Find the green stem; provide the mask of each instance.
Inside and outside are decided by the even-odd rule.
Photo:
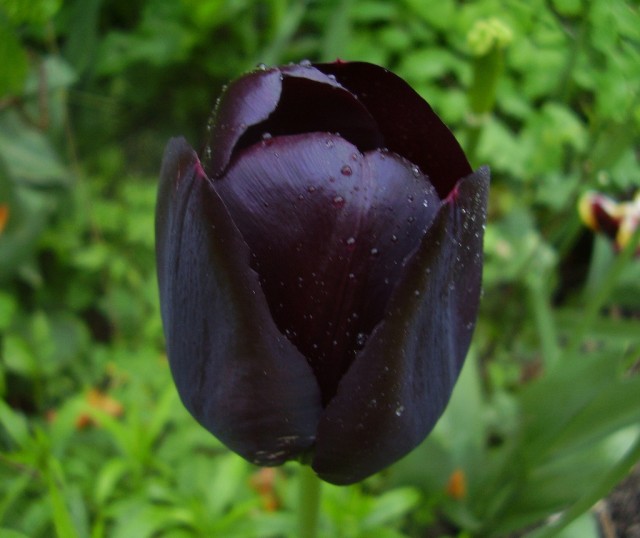
[[[320,499],[322,483],[310,466],[302,465],[299,472],[299,484],[300,490],[298,512],[298,528],[297,537],[302,538],[317,538]]]
[[[543,355],[545,368],[549,369],[554,367],[558,361],[560,355],[557,334],[555,329],[554,314],[551,307],[548,294],[543,284],[542,279],[538,276],[532,276],[528,284],[528,296],[530,307],[533,313],[541,344]]]
[[[640,226],[634,233],[629,242],[615,258],[615,260],[600,285],[599,289],[593,291],[585,307],[582,318],[582,322],[570,341],[565,352],[566,356],[574,356],[583,342],[585,336],[591,328],[593,323],[615,287],[621,274],[626,266],[634,256],[640,246]]]

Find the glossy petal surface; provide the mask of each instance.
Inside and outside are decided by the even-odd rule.
[[[482,265],[482,245],[489,178],[488,170],[484,168],[459,182],[422,240],[418,250],[408,263],[390,300],[384,320],[377,327],[341,382],[336,395],[327,408],[319,424],[313,467],[323,480],[338,484],[349,484],[360,480],[386,467],[409,452],[425,438],[444,410],[464,360],[475,324],[480,292]]]
[[[401,155],[418,166],[430,179],[443,200],[454,187],[458,180],[470,174],[472,170],[459,144],[451,132],[430,107],[406,82],[391,72],[372,64],[361,62],[320,64],[316,66],[321,71],[335,76],[338,82],[354,94],[367,109],[376,121],[384,138],[385,147]]]
[[[313,133],[304,135],[281,137],[253,146],[240,154],[223,179],[213,183],[253,253],[252,265],[258,274],[276,324],[308,359],[321,386],[325,403],[331,399],[341,378],[375,326],[383,317],[389,297],[402,270],[402,261],[417,248],[441,203],[429,180],[413,165],[395,154],[376,150],[363,155],[350,143],[335,135]]]
[[[256,274],[249,267],[249,251],[202,169],[195,153],[183,139],[173,139],[166,149],[161,175],[156,224],[157,263],[163,321],[171,370],[183,403],[199,422],[233,450],[249,460],[262,465],[275,465],[296,457],[312,446],[321,409],[318,385],[304,357],[278,330],[273,322]]]
[[[265,136],[272,136],[316,132],[340,133],[342,137],[350,140],[363,150],[382,146],[382,138],[375,120],[353,94],[340,86],[336,81],[315,68],[292,65],[263,71],[255,71],[236,80],[229,85],[219,100],[213,117],[209,143],[206,150],[205,168],[208,175],[214,178],[220,177],[232,160],[233,154],[260,141]]]

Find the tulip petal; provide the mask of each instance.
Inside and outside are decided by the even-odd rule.
[[[377,124],[371,115],[352,93],[340,86],[335,79],[310,66],[291,65],[286,67],[257,70],[235,80],[229,84],[218,101],[210,122],[211,129],[203,163],[207,174],[213,178],[221,177],[232,159],[233,154],[260,141],[263,137],[310,132],[326,132],[339,133],[350,140],[363,150],[382,146],[382,138]]]
[[[388,314],[376,328],[340,383],[337,393],[326,409],[318,428],[315,454],[312,466],[322,479],[335,484],[348,484],[361,480],[398,460],[418,445],[433,427],[445,408],[466,355],[475,323],[480,293],[482,265],[482,246],[489,178],[488,169],[482,168],[458,183],[437,215],[415,254],[408,262],[387,307]]]
[[[368,336],[384,315],[393,286],[401,273],[403,260],[415,250],[442,203],[433,187],[413,164],[394,154],[377,150],[361,154],[356,147],[339,136],[321,133],[279,137],[243,150],[223,179],[214,181],[214,187],[224,202],[252,252],[252,266],[258,274],[276,324],[308,359],[316,375],[326,404],[334,394],[339,381]]]
[[[319,388],[305,358],[278,330],[272,320],[256,274],[249,267],[249,251],[204,172],[195,153],[184,139],[173,139],[168,143],[163,162],[156,217],[157,264],[163,323],[172,374],[184,405],[199,422],[229,447],[247,459],[261,465],[276,465],[302,454],[312,446],[321,409]]]
[[[387,148],[403,156],[418,166],[431,180],[443,200],[452,191],[458,180],[470,174],[472,170],[461,147],[451,132],[425,100],[420,97],[404,80],[387,70],[375,65],[363,62],[337,62],[325,64],[316,64],[315,67],[325,73],[334,75],[339,83],[357,96],[359,100],[369,111],[379,126]]]

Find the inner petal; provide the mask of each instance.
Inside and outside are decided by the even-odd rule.
[[[214,181],[214,185],[252,252],[252,266],[258,274],[273,317],[278,327],[308,359],[320,386],[325,404],[333,397],[341,378],[375,326],[383,317],[388,299],[402,268],[403,261],[418,245],[441,203],[431,183],[416,167],[398,155],[380,150],[361,153],[356,147],[339,136],[325,133],[276,137],[244,149],[223,179]]]

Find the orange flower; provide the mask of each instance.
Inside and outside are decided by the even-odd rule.
[[[0,204],[0,234],[1,234],[6,226],[6,224],[9,218],[9,206],[6,204]]]
[[[466,478],[463,470],[458,467],[450,476],[447,485],[446,490],[447,494],[455,500],[459,500],[463,499],[466,495],[467,491]]]
[[[85,397],[86,401],[90,407],[103,412],[113,417],[121,417],[125,409],[122,404],[107,394],[97,389],[93,388],[87,392]],[[83,429],[92,425],[99,426],[99,424],[92,418],[90,413],[86,412],[81,414],[76,418],[76,429]]]

